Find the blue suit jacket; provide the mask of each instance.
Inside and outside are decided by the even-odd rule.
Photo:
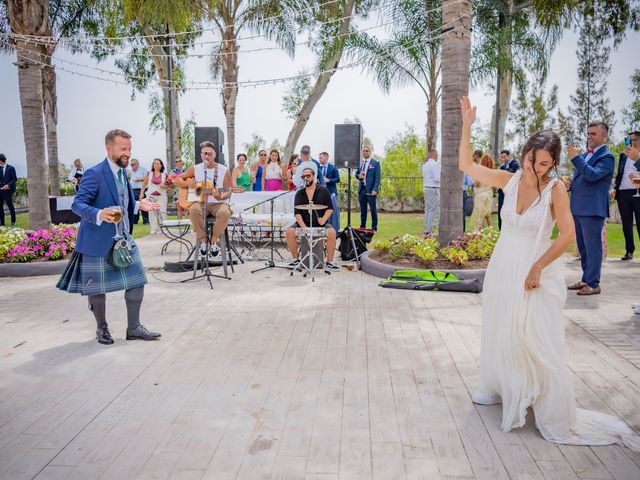
[[[361,171],[360,167],[355,171],[355,176],[359,181],[358,193],[370,193],[374,191],[379,193],[379,189],[381,180],[381,167],[379,162],[375,159],[371,159],[369,163],[368,169],[366,173],[364,186],[359,177]]]
[[[571,195],[570,202],[572,214],[578,216],[594,216],[606,218],[609,214],[609,193],[615,168],[615,160],[613,154],[603,145],[595,153],[588,162],[585,160],[586,154],[581,154],[571,159],[576,169],[571,184]]]
[[[620,188],[627,158],[627,156],[622,152],[619,157],[618,168],[614,184],[614,188],[617,192]],[[634,161],[634,166],[637,171],[640,171],[640,160]]]
[[[16,190],[17,177],[15,168],[7,163],[4,167],[3,172],[3,179],[0,183],[0,187],[5,185],[9,185],[9,192],[13,194]]]
[[[336,184],[340,182],[340,178],[338,169],[332,163],[328,163],[326,167],[326,171],[325,175],[329,180],[325,185],[329,190],[333,194],[338,195],[337,188]],[[319,172],[322,170],[322,164],[321,166]]]
[[[72,211],[82,218],[78,232],[75,250],[79,253],[94,256],[106,256],[113,243],[113,238],[116,234],[116,224],[103,222],[98,226],[96,222],[98,211],[104,208],[120,204],[114,175],[109,165],[110,160],[106,159],[94,167],[85,170],[79,189],[72,205]],[[127,186],[129,193],[129,204],[128,213],[130,221],[130,234],[133,226],[132,221],[136,202],[132,188],[127,178]]]

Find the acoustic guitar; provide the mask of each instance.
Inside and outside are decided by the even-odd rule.
[[[204,203],[206,196],[212,195],[213,191],[216,190],[221,193],[231,192],[234,193],[242,193],[246,190],[242,187],[216,188],[212,182],[209,181],[205,182],[197,182],[195,188],[179,188],[177,204],[182,208],[188,210],[191,205],[197,202]]]

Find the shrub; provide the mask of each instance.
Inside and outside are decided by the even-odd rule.
[[[65,182],[60,184],[60,195],[63,196],[74,196],[76,193],[75,187],[76,186],[71,183]]]
[[[26,234],[24,230],[20,228],[12,228],[0,227],[0,260],[3,260],[8,252],[16,245],[25,238]]]
[[[463,266],[467,262],[469,258],[467,254],[462,247],[458,244],[449,244],[449,245],[441,249],[440,253],[444,258],[448,260],[452,263],[456,265]]]
[[[74,227],[65,226],[67,227],[56,227],[50,230],[40,230],[33,232],[29,235],[24,237],[7,252],[6,257],[10,262],[27,262],[38,257],[44,257],[49,260],[56,260],[61,259],[70,254],[75,246],[77,231]]]
[[[393,257],[398,258],[405,256],[414,254],[413,248],[420,243],[420,238],[415,235],[406,234],[402,236],[397,237],[392,240],[389,248],[389,252]]]
[[[373,249],[381,253],[385,253],[388,252],[391,244],[392,243],[388,240],[373,240],[370,245],[372,249]]]

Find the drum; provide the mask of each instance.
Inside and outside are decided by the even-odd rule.
[[[300,247],[300,259],[306,269],[320,269],[324,268],[325,258],[324,245],[324,241],[327,235],[326,228],[321,227],[296,228],[296,234],[299,239]],[[312,250],[313,254],[308,253]],[[313,257],[314,262],[311,261]]]

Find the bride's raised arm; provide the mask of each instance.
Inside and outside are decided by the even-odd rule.
[[[503,189],[513,174],[503,170],[491,169],[475,163],[472,160],[471,137],[471,129],[476,117],[476,108],[471,103],[469,97],[462,97],[460,101],[463,124],[459,148],[459,169],[471,176],[474,180],[484,184]]]

